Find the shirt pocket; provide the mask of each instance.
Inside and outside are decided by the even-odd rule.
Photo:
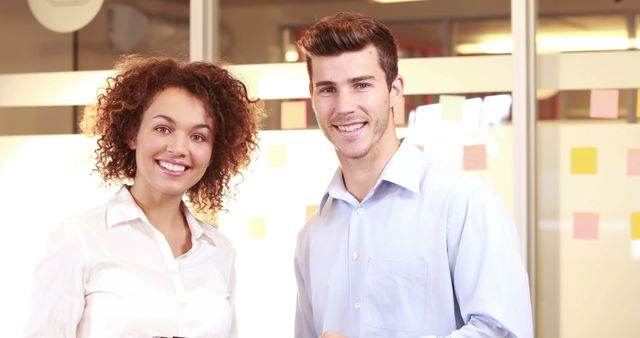
[[[369,260],[366,276],[364,302],[364,319],[367,326],[380,329],[406,331],[413,331],[422,329],[426,302],[427,266],[426,262],[372,259]]]

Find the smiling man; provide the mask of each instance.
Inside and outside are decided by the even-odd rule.
[[[428,159],[417,146],[396,136],[392,110],[403,94],[404,80],[398,75],[396,42],[388,28],[372,18],[354,13],[339,13],[323,19],[310,28],[297,43],[306,56],[312,102],[319,126],[335,148],[340,165],[321,202],[319,212],[311,218],[299,234],[295,257],[295,269],[298,287],[295,333],[296,338],[337,337],[367,338],[378,337],[533,337],[527,273],[522,263],[516,229],[506,209],[493,192],[480,182],[460,172]]]

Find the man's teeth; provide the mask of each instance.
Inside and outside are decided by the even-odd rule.
[[[355,123],[357,124],[353,124],[344,126],[341,125],[337,126],[339,130],[345,132],[349,132],[362,128],[364,125],[364,123]]]
[[[174,164],[166,162],[160,161],[159,163],[161,167],[162,167],[171,171],[178,172],[184,171],[186,168],[185,166],[181,165]]]

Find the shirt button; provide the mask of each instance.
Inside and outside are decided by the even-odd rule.
[[[365,211],[361,208],[358,208],[356,211],[356,212],[358,215],[362,215],[364,212]]]
[[[181,308],[185,308],[187,306],[187,302],[183,301],[184,302],[180,302],[180,304],[179,304]]]
[[[355,302],[354,305],[354,307],[356,310],[360,309],[361,305],[359,302]]]
[[[176,276],[177,274],[177,269],[173,268],[170,269],[170,273],[172,276]]]
[[[359,258],[359,254],[357,252],[353,252],[355,253],[352,253],[352,258],[353,260],[357,260]]]

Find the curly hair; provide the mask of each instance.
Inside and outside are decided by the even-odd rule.
[[[127,142],[137,135],[144,111],[148,108],[156,94],[165,89],[174,87],[183,89],[200,99],[213,122],[213,148],[209,165],[203,177],[185,193],[188,199],[199,211],[215,213],[224,209],[224,201],[236,192],[230,188],[231,179],[238,174],[249,164],[252,154],[258,147],[257,133],[263,110],[262,102],[248,98],[246,86],[220,65],[209,62],[188,62],[168,57],[158,57],[146,58],[135,55],[122,57],[116,64],[117,75],[108,79],[104,92],[98,95],[94,115],[86,114],[82,123],[86,132],[98,136],[95,169],[107,184],[118,184],[133,180],[137,169],[135,155],[135,150],[131,150]]]

